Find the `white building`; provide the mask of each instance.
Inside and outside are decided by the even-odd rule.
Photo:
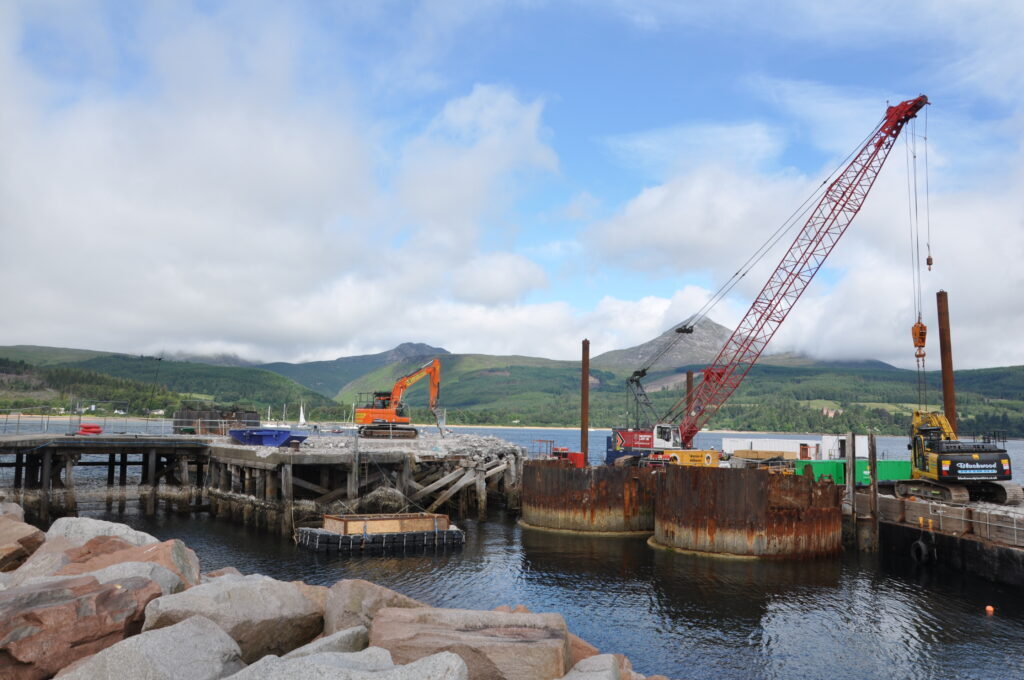
[[[822,435],[821,439],[822,459],[840,459],[845,457],[846,441],[848,435]],[[858,458],[868,458],[868,435],[855,435],[855,453]]]
[[[804,450],[809,459],[819,459],[823,457],[824,448],[819,438],[814,435],[797,439],[783,439],[728,437],[722,439],[722,446],[725,453],[731,454],[738,450],[775,451],[793,454],[792,458],[797,458]]]

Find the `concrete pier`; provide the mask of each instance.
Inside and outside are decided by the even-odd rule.
[[[900,499],[887,495],[877,495],[875,500],[877,516],[871,521],[871,493],[857,492],[856,497],[856,519],[850,516],[845,517],[846,533],[850,535],[856,525],[857,550],[870,552],[877,551],[887,558],[913,562],[924,569],[939,566],[1011,586],[1024,586],[1024,508],[983,503],[955,505],[925,500]],[[877,523],[876,544],[871,543],[872,523]]]
[[[129,469],[137,471],[139,499],[145,514],[154,515],[161,500],[179,512],[204,511],[265,530],[290,534],[297,526],[316,524],[324,513],[432,511],[459,505],[479,518],[486,518],[489,501],[496,500],[517,509],[524,451],[497,438],[465,435],[425,436],[411,440],[361,440],[353,436],[317,436],[289,449],[240,445],[229,437],[206,435],[137,436],[133,435],[83,436],[16,435],[0,437],[0,468],[14,468],[13,490],[44,523],[62,514],[76,515],[74,469],[99,465],[106,468],[105,483],[111,508],[116,486],[123,509]]]

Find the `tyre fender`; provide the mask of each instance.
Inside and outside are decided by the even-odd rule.
[[[931,560],[931,548],[922,540],[919,539],[911,544],[910,551],[911,557],[916,564],[928,564]]]

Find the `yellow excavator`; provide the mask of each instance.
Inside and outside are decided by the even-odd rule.
[[[1007,451],[992,441],[966,442],[958,440],[947,418],[942,413],[927,411],[915,411],[912,420],[910,449],[911,453],[911,479],[895,482],[895,494],[900,497],[912,496],[954,503],[965,503],[978,500],[1007,505],[1016,505],[1024,501],[1024,492],[1019,485],[1011,483],[1011,463]]]
[[[957,439],[955,394],[947,296],[944,290],[937,293],[940,340],[944,412],[917,410],[913,414],[908,448],[911,452],[911,479],[894,482],[895,495],[902,498],[913,497],[959,504],[975,501],[984,501],[1006,505],[1019,505],[1024,499],[1024,492],[1019,485],[1012,483],[1011,461],[1007,451],[989,436],[970,443]],[[917,322],[912,326],[912,336],[918,368],[919,384],[919,401],[923,403],[923,373],[927,330],[919,313]]]

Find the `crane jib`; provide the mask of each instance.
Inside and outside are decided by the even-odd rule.
[[[703,424],[716,413],[738,387],[860,209],[903,127],[929,102],[924,94],[888,108],[882,122],[841,173],[830,185],[759,294],[714,361],[703,372],[704,378],[694,392],[690,409],[684,397],[668,411],[666,422],[680,422],[679,431],[682,444],[688,448]]]

